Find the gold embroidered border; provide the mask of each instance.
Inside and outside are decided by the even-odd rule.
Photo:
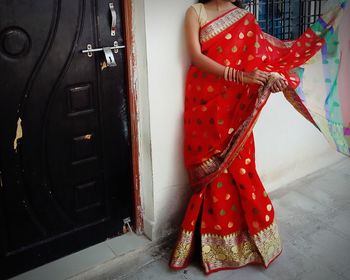
[[[262,33],[265,39],[274,46],[281,48],[290,48],[293,44],[295,41],[292,40],[288,41],[283,41],[267,33],[264,32]]]
[[[169,264],[170,264],[171,267],[184,267],[188,262],[190,258],[192,246],[193,238],[194,231],[189,231],[182,229],[179,236],[177,241]]]
[[[301,114],[305,117],[304,118],[311,122],[312,124],[318,128],[318,126],[311,115],[304,106],[301,101],[300,98],[292,87],[288,86],[283,92],[284,96],[289,103]]]
[[[207,41],[215,36],[229,27],[234,23],[239,20],[249,12],[243,9],[237,8],[223,16],[211,23],[204,27],[203,28],[200,33],[200,42],[203,43]]]
[[[252,240],[247,231],[240,231],[229,235],[223,236],[212,234],[206,234],[202,235],[202,255],[204,267],[206,272],[226,267],[230,267],[234,268],[242,266],[252,262],[262,263],[262,260],[253,241]]]
[[[261,231],[253,236],[252,239],[253,239],[255,244],[259,251],[265,265],[267,267],[271,261],[272,261],[279,255],[282,250],[282,245],[278,229],[278,227],[275,221],[269,226],[269,227]]]
[[[274,221],[270,226],[251,237],[247,231],[243,231],[224,236],[213,234],[206,234],[202,235],[202,249],[203,261],[206,272],[217,269],[230,267],[234,268],[243,266],[250,263],[260,263],[266,266],[277,256],[278,256],[282,249],[281,241],[279,236],[277,224]]]
[[[201,234],[202,250],[202,260],[206,272],[221,268],[236,268],[251,263],[259,263],[264,264],[266,268],[270,262],[280,254],[282,247],[277,225],[274,221],[270,226],[251,237],[248,231],[239,231],[228,235],[208,234]],[[179,237],[169,264],[174,268],[182,268],[188,265],[191,255],[191,251],[193,244],[193,231],[182,230]]]

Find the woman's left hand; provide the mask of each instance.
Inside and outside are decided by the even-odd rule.
[[[277,79],[272,85],[271,88],[271,92],[274,93],[282,91],[288,86],[288,82],[284,79],[280,78],[281,79]]]

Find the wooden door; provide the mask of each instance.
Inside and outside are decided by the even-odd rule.
[[[107,67],[103,52],[95,52],[91,57],[80,52],[90,44],[93,48],[111,46],[116,42],[124,46],[123,21],[123,8],[120,1],[90,0],[23,0],[0,1],[0,204],[0,278],[5,278],[25,271],[122,233],[123,218],[134,217],[129,111],[126,81],[126,65],[125,49],[120,49],[114,56],[117,67]],[[111,36],[111,23],[112,19],[109,3],[113,3],[116,13],[116,35]]]

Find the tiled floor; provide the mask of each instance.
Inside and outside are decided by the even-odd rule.
[[[137,235],[130,232],[123,235],[95,245],[83,250],[47,264],[12,278],[11,280],[62,280],[71,278],[79,272],[86,271],[100,265],[110,262],[115,262],[119,256],[129,253],[130,257],[147,246],[152,242],[142,235]]]
[[[107,241],[14,278],[20,280],[55,280],[96,280],[174,280],[187,279],[192,280],[205,279],[224,280],[228,279],[239,280],[346,280],[350,280],[350,159],[344,157],[342,161],[296,181],[285,187],[274,192],[270,193],[276,212],[279,227],[284,249],[280,257],[275,260],[268,269],[257,266],[249,266],[235,270],[220,271],[206,276],[198,262],[193,262],[188,268],[177,271],[170,270],[167,265],[174,241],[165,243],[165,247],[148,250],[141,250],[150,243],[145,237],[129,234],[114,240]],[[76,271],[86,271],[77,275]],[[126,254],[129,250],[135,250],[131,253]]]
[[[350,160],[346,158],[338,163],[301,179],[285,187],[270,194],[275,207],[279,226],[284,245],[284,249],[279,258],[275,260],[268,269],[255,266],[249,266],[236,270],[220,271],[205,277],[199,264],[194,262],[186,269],[175,271],[169,269],[167,264],[171,247],[163,249],[157,258],[149,255],[149,259],[154,261],[125,275],[120,270],[113,273],[105,272],[102,279],[153,280],[174,279],[203,279],[266,280],[270,279],[277,280],[323,280],[350,279]],[[98,279],[86,277],[79,279]]]

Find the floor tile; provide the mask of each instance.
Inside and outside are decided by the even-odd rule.
[[[92,267],[105,262],[114,258],[116,256],[104,242],[88,248],[84,250],[73,254],[55,261],[43,266],[37,268],[28,272],[12,278],[14,280],[35,280],[42,279],[59,280],[66,279],[74,275],[78,272],[84,271]]]

